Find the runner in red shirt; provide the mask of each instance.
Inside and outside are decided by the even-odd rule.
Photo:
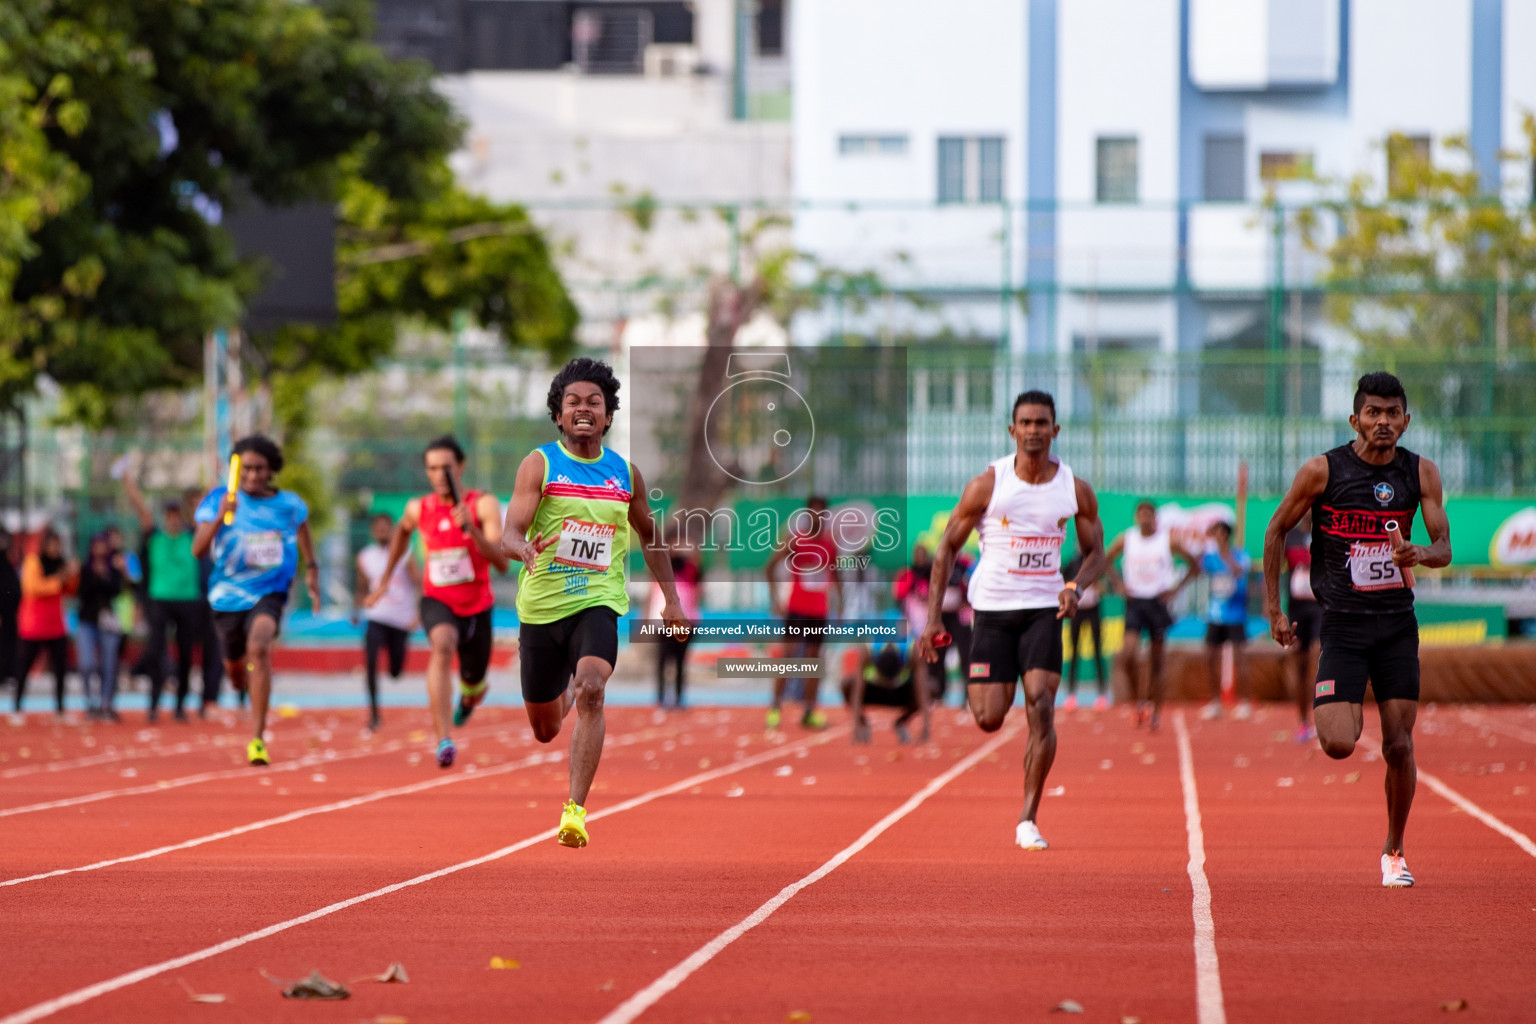
[[[772,617],[783,618],[786,629],[814,635],[804,639],[786,639],[785,657],[819,658],[823,644],[821,636],[828,622],[830,597],[835,595],[841,605],[840,581],[836,567],[838,551],[827,527],[827,503],[825,497],[813,496],[791,518],[787,540],[777,548],[765,567]],[[803,676],[805,708],[800,724],[805,728],[818,730],[826,727],[826,718],[816,708],[820,674]],[[782,719],[781,709],[787,679],[781,676],[774,681],[772,703],[767,716],[767,728],[777,729]],[[791,587],[787,602],[781,607],[777,594],[776,575],[780,565],[784,565],[791,578]]]
[[[430,443],[423,457],[433,493],[410,501],[395,528],[381,582],[365,602],[370,607],[385,597],[388,583],[399,560],[406,555],[414,530],[421,529],[426,562],[420,604],[420,623],[428,635],[431,651],[427,675],[429,703],[438,740],[436,756],[439,767],[451,767],[457,750],[449,734],[449,725],[461,726],[485,696],[492,645],[492,610],[495,598],[490,583],[490,566],[504,573],[510,563],[501,550],[502,522],[498,501],[492,494],[464,490],[460,481],[465,455],[455,439],[449,434]],[[451,668],[455,651],[459,660],[460,696],[457,708],[452,707]]]

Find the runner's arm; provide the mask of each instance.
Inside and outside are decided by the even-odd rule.
[[[503,528],[499,503],[493,494],[479,494],[475,510],[482,526],[475,523],[472,516],[466,525],[466,530],[481,552],[500,573],[508,572],[510,563],[501,546]]]
[[[396,524],[391,534],[387,560],[378,583],[364,601],[365,606],[371,607],[383,598],[397,565],[408,551],[412,535],[419,521],[420,499],[411,499],[407,503],[400,519]]]
[[[200,559],[209,552],[215,537],[224,525],[224,513],[235,512],[236,500],[231,494],[226,493],[225,497],[212,521],[195,523],[193,543],[193,556]]]
[[[297,545],[301,556],[305,563],[305,582],[313,610],[318,611],[321,605],[321,597],[319,589],[319,568],[315,556],[309,522],[299,523],[296,533]]]
[[[1170,549],[1174,557],[1181,559],[1186,563],[1186,571],[1182,579],[1169,591],[1164,594],[1161,599],[1165,602],[1171,602],[1181,590],[1199,576],[1201,572],[1199,560],[1180,544],[1170,541]]]
[[[1105,574],[1112,592],[1124,593],[1124,581],[1116,563],[1123,553],[1125,545],[1125,534],[1121,533],[1111,544],[1105,554]]]
[[[513,495],[508,507],[501,540],[501,551],[510,559],[524,562],[531,571],[539,553],[558,540],[558,533],[545,539],[541,533],[531,538],[527,536],[535,517],[542,494],[545,470],[544,455],[536,450],[525,457],[518,470]]]
[[[968,482],[948,521],[934,553],[930,576],[927,624],[918,640],[918,654],[933,663],[939,656],[933,640],[943,631],[942,616],[943,597],[956,557],[984,515],[992,497],[995,475],[990,468]]]
[[[770,615],[776,618],[782,615],[778,594],[776,576],[778,568],[788,557],[788,538],[786,534],[786,539],[775,547],[764,567],[764,574],[768,587],[770,610]]]
[[[1400,568],[1421,565],[1431,568],[1441,568],[1451,563],[1452,557],[1448,517],[1444,508],[1442,480],[1437,465],[1427,458],[1421,458],[1419,471],[1421,496],[1420,501],[1421,516],[1431,543],[1426,546],[1405,544],[1393,552],[1394,561]]]
[[[632,494],[628,512],[628,523],[640,544],[646,565],[662,593],[664,601],[660,616],[665,624],[685,627],[690,625],[682,609],[668,551],[656,543],[657,532],[644,481],[638,468],[631,464]]]
[[[354,562],[355,570],[355,585],[354,608],[352,619],[353,623],[357,622],[361,609],[366,606],[366,601],[371,589],[361,563],[361,551]]]
[[[1328,481],[1328,464],[1325,456],[1315,456],[1307,461],[1297,473],[1292,485],[1266,527],[1262,561],[1264,604],[1265,613],[1271,622],[1271,633],[1276,642],[1288,648],[1294,641],[1294,627],[1281,611],[1279,589],[1281,576],[1285,569],[1285,537],[1326,488]]]
[[[1104,570],[1106,560],[1103,538],[1103,526],[1099,516],[1097,497],[1091,485],[1084,478],[1078,477],[1074,481],[1078,506],[1075,522],[1079,552],[1082,557],[1082,563],[1075,580],[1076,587],[1064,587],[1058,597],[1059,605],[1058,619],[1071,617],[1076,611],[1082,590],[1093,584]]]

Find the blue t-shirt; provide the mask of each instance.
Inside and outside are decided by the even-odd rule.
[[[1214,624],[1238,625],[1247,623],[1248,575],[1251,565],[1251,559],[1245,551],[1234,549],[1232,553],[1233,559],[1242,570],[1242,575],[1234,578],[1230,567],[1214,546],[1206,550],[1202,558],[1202,570],[1210,579],[1210,596],[1207,611],[1207,621]]]
[[[283,491],[262,499],[241,492],[233,524],[222,528],[215,538],[211,550],[213,569],[209,580],[208,600],[214,611],[243,611],[254,607],[263,596],[275,593],[287,594],[298,569],[297,530],[308,518],[307,504],[293,492]],[[215,522],[227,488],[219,486],[203,499],[194,516],[198,524]]]

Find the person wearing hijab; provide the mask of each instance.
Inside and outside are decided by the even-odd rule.
[[[40,654],[46,653],[55,682],[55,702],[58,715],[63,715],[68,651],[68,634],[63,607],[63,598],[76,589],[79,573],[78,564],[64,557],[61,538],[49,525],[41,532],[35,550],[26,556],[21,571],[22,597],[18,612],[18,632],[19,636],[15,709],[19,713],[23,706],[27,677]]]

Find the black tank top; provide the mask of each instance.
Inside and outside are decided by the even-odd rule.
[[[1348,444],[1326,452],[1330,479],[1313,506],[1312,587],[1325,612],[1396,614],[1413,609],[1413,591],[1403,585],[1401,577],[1391,559],[1385,524],[1395,519],[1405,539],[1412,539],[1412,524],[1420,502],[1419,456],[1399,446],[1392,463],[1380,467],[1363,461]]]

